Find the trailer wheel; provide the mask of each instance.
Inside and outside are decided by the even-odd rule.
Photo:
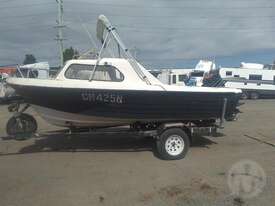
[[[156,143],[158,153],[161,159],[168,160],[176,160],[184,158],[188,150],[190,145],[190,141],[188,136],[187,135],[182,129],[178,128],[172,128],[164,131],[159,137],[159,138]]]
[[[23,113],[16,117],[15,116],[11,117],[7,123],[6,127],[6,131],[9,136],[13,137],[17,140],[24,140],[30,138],[37,130],[37,123],[33,116]]]
[[[241,97],[241,99],[246,100],[249,98],[249,94],[247,92],[243,91]]]
[[[251,92],[250,97],[251,99],[255,100],[259,98],[259,93],[255,92]]]

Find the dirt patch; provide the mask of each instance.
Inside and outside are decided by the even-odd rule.
[[[202,183],[200,186],[200,190],[207,191],[207,190],[211,190],[213,188],[207,183]]]
[[[105,198],[103,196],[99,196],[99,202],[102,203],[104,202]]]
[[[218,189],[202,179],[198,178],[199,179],[192,179],[189,185],[184,184],[174,185],[170,185],[163,187],[162,187],[151,193],[145,193],[141,195],[140,201],[145,202],[152,200],[155,197],[159,199],[159,198],[163,198],[167,200],[175,200],[179,199],[189,201],[187,200],[192,200],[192,198],[199,194],[208,198],[211,197],[216,197],[214,196],[218,194]]]
[[[140,199],[140,201],[145,202],[147,202],[153,199],[154,194],[152,193],[146,193],[142,194],[142,195]]]
[[[166,186],[168,187],[161,188],[158,192],[159,194],[164,195],[168,198],[173,198],[178,196],[184,193],[184,190],[179,186]]]

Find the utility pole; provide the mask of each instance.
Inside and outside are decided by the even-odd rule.
[[[63,0],[56,0],[56,1],[58,5],[58,17],[57,24],[56,28],[58,29],[57,39],[56,37],[55,41],[56,39],[59,45],[60,55],[60,67],[63,67],[63,60],[64,62],[63,51],[64,49],[63,42],[65,39],[63,37],[63,29],[65,26],[63,20],[63,12],[64,14],[63,7]]]

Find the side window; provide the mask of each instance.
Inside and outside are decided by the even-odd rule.
[[[262,75],[249,75],[249,80],[262,80]]]
[[[71,65],[70,65],[68,69],[67,69],[65,73],[65,77],[69,79],[76,79],[85,80],[89,80],[90,75],[92,74],[93,66],[91,65],[74,64],[73,64]]]
[[[36,70],[30,70],[29,74],[29,78],[37,78],[38,76],[38,71]]]
[[[176,84],[176,77],[178,76],[174,75],[171,77],[173,78],[172,81],[173,84]]]
[[[273,76],[273,83],[275,86],[275,76]]]
[[[178,78],[179,81],[182,82],[183,82],[187,79],[187,75],[179,75]]]
[[[232,71],[226,71],[226,76],[232,76]]]
[[[120,82],[124,80],[124,76],[123,75],[119,70],[112,66],[108,65],[98,65],[96,69],[94,75],[93,80],[102,81],[107,81]]]
[[[102,81],[108,81],[119,82],[124,80],[124,76],[123,75],[119,70],[112,66],[108,65],[98,65],[95,71],[93,76],[93,80]],[[72,64],[69,67],[65,73],[65,77],[69,79],[70,79],[90,80],[89,79],[93,73],[94,65],[73,64]]]
[[[234,75],[234,77],[240,77],[240,75]]]
[[[28,69],[24,69],[20,68],[22,69],[18,68],[20,69],[16,70],[16,72],[15,77],[22,78],[27,78],[28,76]]]

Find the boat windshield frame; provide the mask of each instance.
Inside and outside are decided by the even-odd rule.
[[[104,15],[100,15],[98,18],[97,27],[97,35],[98,39],[102,42],[102,45],[95,65],[94,66],[94,70],[89,79],[89,81],[92,81],[96,68],[99,63],[100,62],[103,51],[107,48],[108,44],[113,40],[117,46],[118,50],[119,57],[121,57],[122,52],[125,55],[126,59],[132,67],[139,77],[141,79],[148,84],[151,85],[151,83],[148,78],[143,71],[143,70],[139,64],[133,56],[129,50],[122,41],[117,32],[116,29]]]

